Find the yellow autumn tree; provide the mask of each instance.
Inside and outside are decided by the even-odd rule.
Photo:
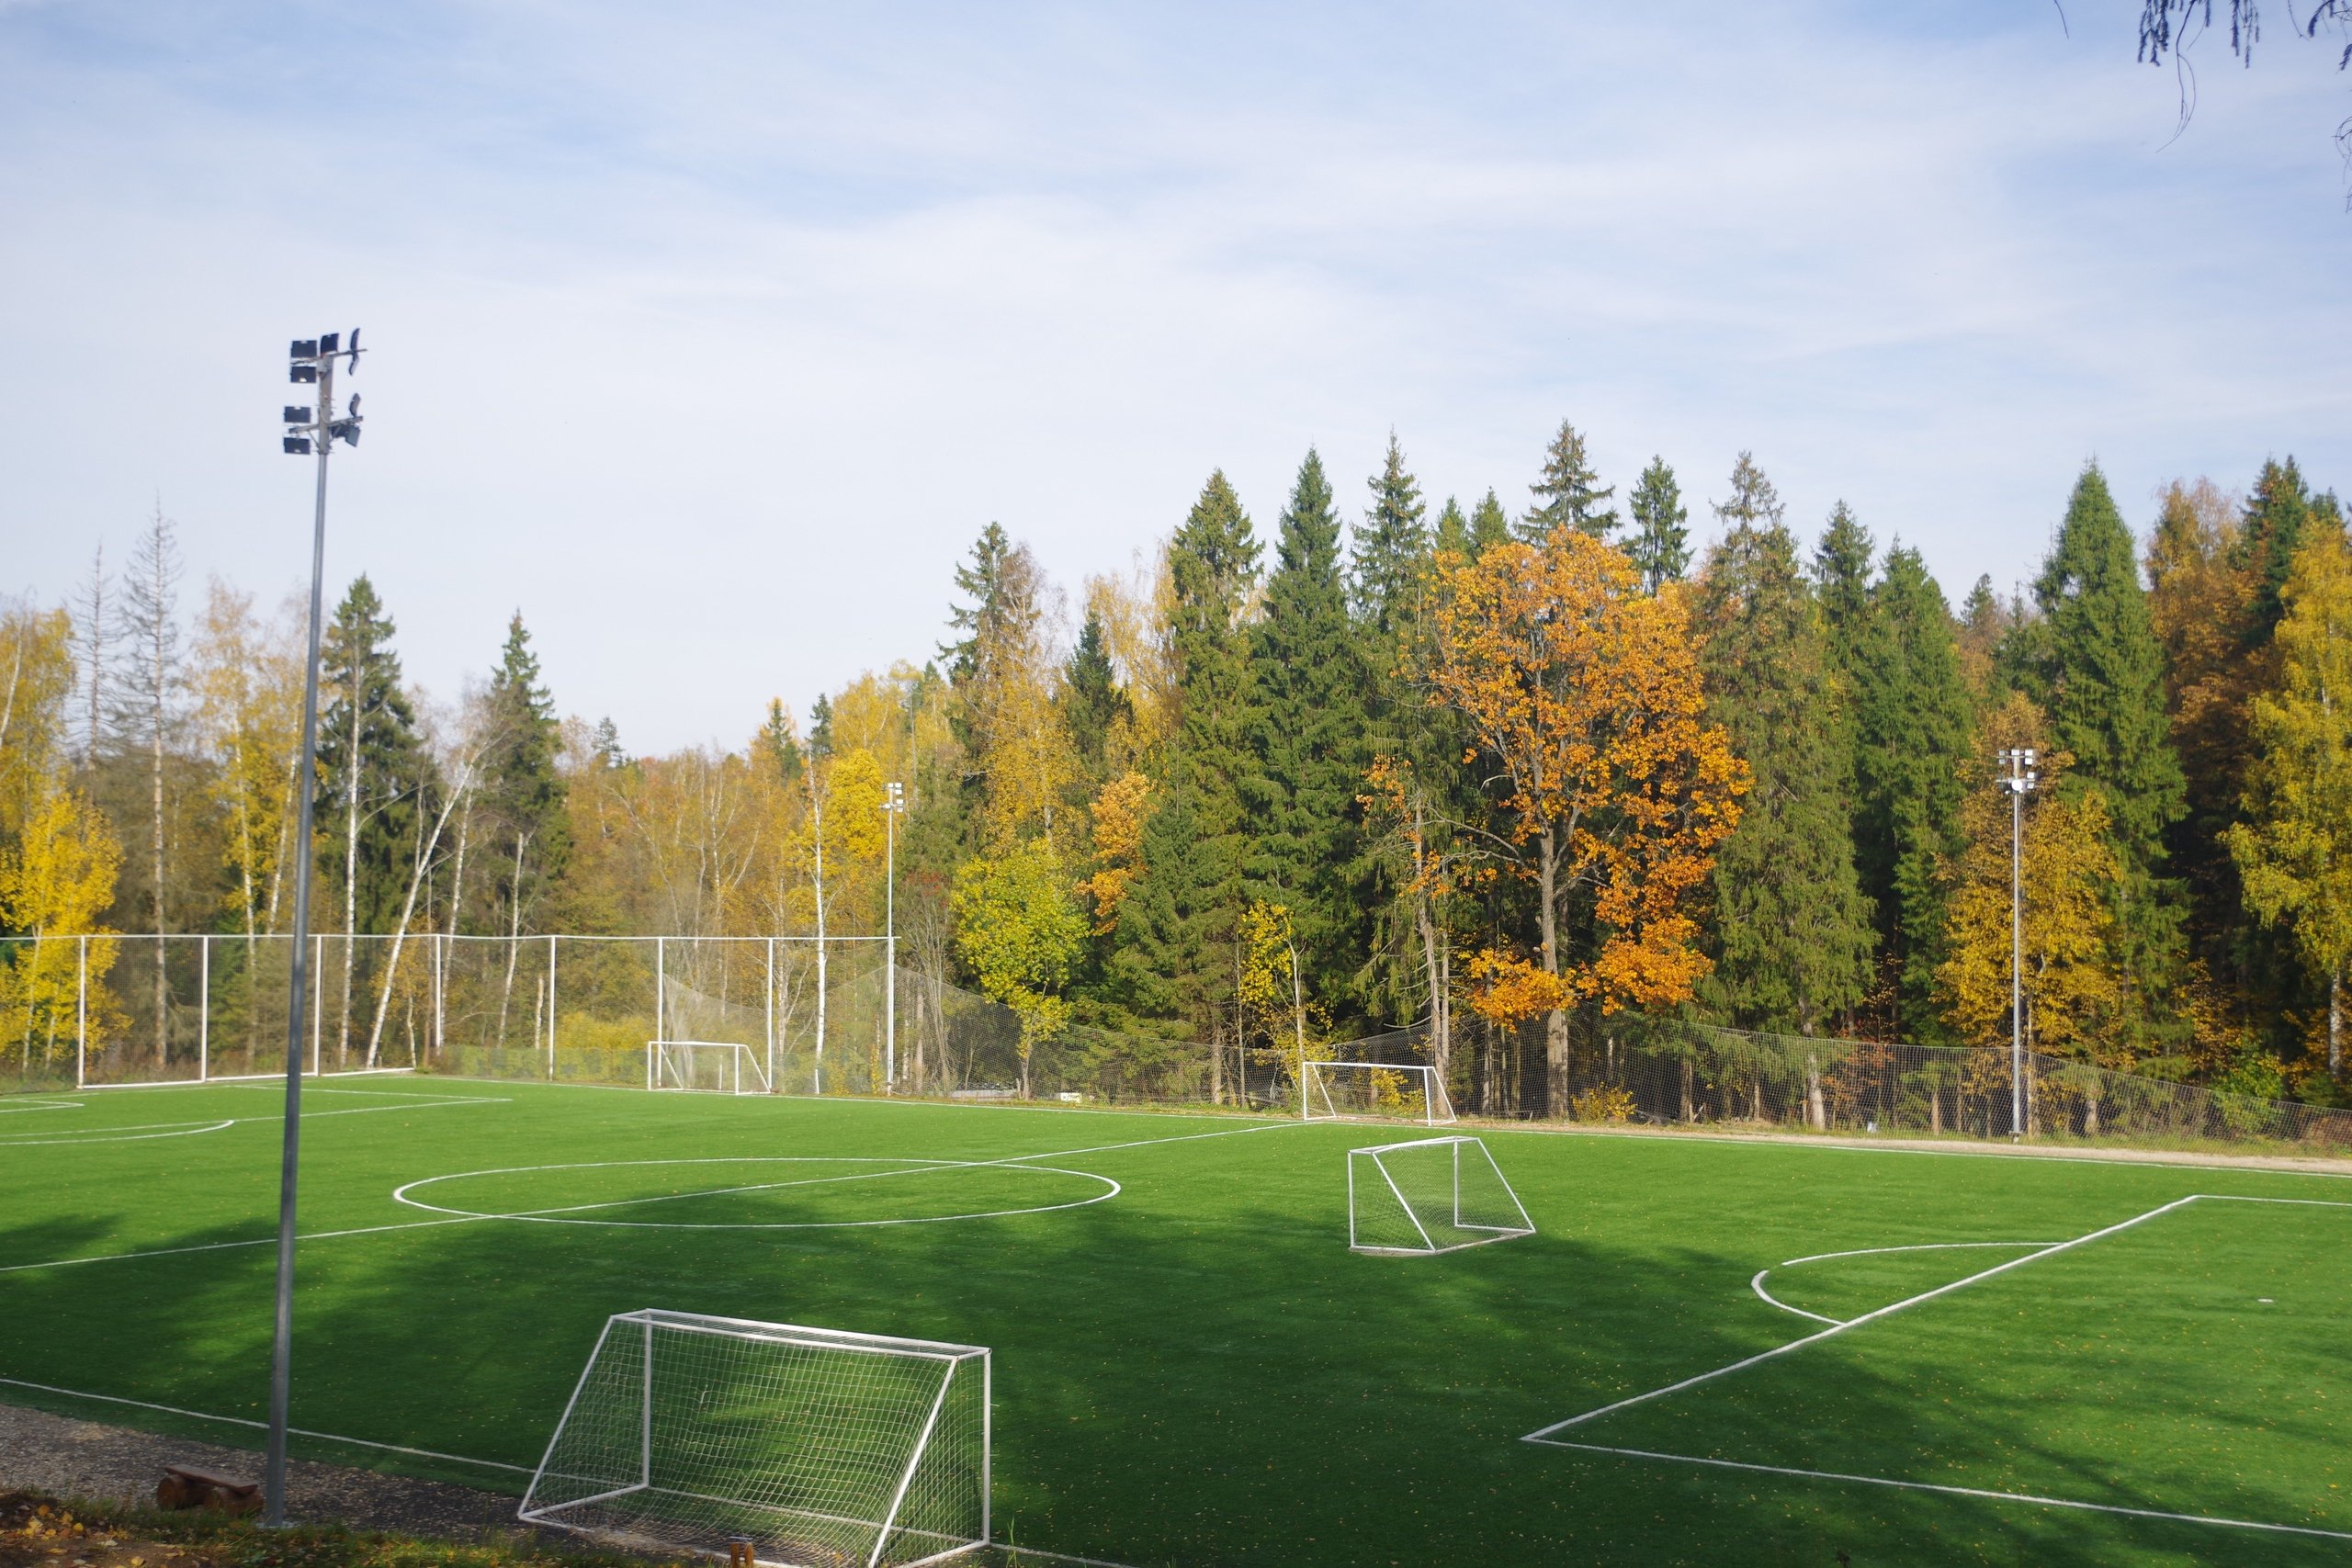
[[[62,767],[65,708],[74,686],[71,620],[65,611],[0,602],[0,845],[17,840],[32,813],[46,800]]]
[[[1143,836],[1154,784],[1147,775],[1131,771],[1105,784],[1091,807],[1095,869],[1077,888],[1093,905],[1095,934],[1108,935],[1116,930],[1120,907],[1143,867]]]
[[[1535,963],[1492,951],[1476,958],[1489,1002],[1506,995],[1546,1012],[1547,1105],[1566,1113],[1568,1006],[1592,999],[1607,1012],[1627,1005],[1667,1005],[1687,998],[1708,963],[1697,947],[1696,903],[1717,846],[1735,828],[1748,775],[1721,727],[1707,725],[1695,648],[1680,594],[1646,595],[1627,558],[1599,540],[1564,525],[1540,544],[1497,544],[1472,560],[1448,551],[1439,556],[1430,701],[1459,711],[1477,743],[1475,755],[1497,779],[1498,851],[1511,872],[1535,886],[1539,933]],[[1579,902],[1592,912],[1590,943],[1570,952],[1566,917]]]
[[[300,655],[284,629],[265,625],[254,614],[252,598],[214,578],[198,621],[190,670],[199,734],[216,763],[207,787],[226,828],[221,849],[232,880],[221,899],[249,938],[270,926],[277,908],[298,757],[302,678]]]
[[[2118,1026],[2129,1003],[2129,978],[2114,919],[2114,890],[2123,870],[2108,840],[2109,809],[2101,793],[2088,789],[2065,799],[2053,786],[2073,763],[2070,755],[2042,751],[2040,785],[2026,798],[2022,840],[2023,932],[2022,989],[2027,1048],[2120,1066]],[[1952,888],[1947,919],[1948,957],[1936,972],[1939,991],[1952,1029],[1964,1039],[1989,1045],[2006,1038],[2010,1023],[2012,955],[2011,804],[1987,776],[1964,797],[1961,818],[1966,848],[1942,868]],[[2046,720],[2029,698],[2015,693],[1983,726],[1987,743],[1998,748],[2046,747]]]
[[[1063,996],[1084,942],[1085,920],[1071,896],[1069,875],[1050,841],[1040,837],[995,856],[982,856],[966,863],[956,873],[951,896],[956,952],[986,994],[1011,1009],[1020,1020],[1019,1055],[1023,1097],[1030,1095],[1032,1057],[1036,1045],[1057,1035],[1069,1021],[1069,1004]]]
[[[28,1077],[36,1057],[46,1061],[70,1047],[79,1023],[80,977],[87,962],[88,1030],[93,1045],[103,1042],[119,1031],[119,1010],[104,981],[118,956],[119,944],[101,921],[113,898],[122,850],[106,818],[81,793],[59,785],[50,788],[26,817],[13,842],[0,848],[0,924],[35,939],[13,945],[12,960],[0,969],[0,1023]]]
[[[2254,754],[2243,801],[2247,821],[2230,829],[2227,844],[2244,882],[2245,907],[2262,921],[2290,926],[2300,955],[2327,987],[2326,1053],[2329,1073],[2340,1081],[2345,1072],[2344,978],[2352,959],[2352,550],[2337,527],[2314,527],[2314,536],[2295,553],[2281,596],[2284,613],[2273,637],[2278,665],[2277,688],[2254,697],[2248,722]]]

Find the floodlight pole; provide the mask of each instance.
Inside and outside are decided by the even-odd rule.
[[[309,988],[309,920],[323,581],[323,557],[329,461],[337,436],[356,443],[358,415],[337,421],[333,403],[335,360],[348,355],[356,370],[358,333],[355,329],[348,349],[334,336],[296,342],[292,350],[289,380],[307,384],[306,368],[314,372],[319,401],[308,423],[298,423],[299,410],[288,407],[285,451],[295,456],[316,452],[313,545],[300,748],[295,784],[298,817],[288,1042],[269,1411],[265,1478],[265,1525],[284,1526],[289,1411],[292,1284],[296,1232],[302,1048]]]
[[[895,882],[895,819],[904,809],[903,785],[898,781],[886,784],[886,795],[881,808],[886,817],[886,1018],[885,1094],[895,1093],[896,991]]]
[[[2010,771],[1997,781],[2012,800],[2012,1141],[2020,1141],[2025,1134],[2026,1122],[2022,1010],[2022,889],[2021,864],[2022,800],[2034,786],[2036,752],[2031,749],[2006,749],[1999,752],[1999,761]]]

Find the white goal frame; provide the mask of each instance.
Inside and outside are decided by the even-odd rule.
[[[675,1092],[705,1092],[739,1095],[770,1093],[770,1078],[754,1047],[741,1043],[673,1040],[655,1040],[647,1042],[647,1089]],[[680,1071],[680,1064],[695,1058],[681,1053],[727,1053],[727,1066],[719,1070],[725,1088],[705,1089],[698,1087],[691,1071]]]
[[[1532,1221],[1479,1137],[1460,1134],[1402,1142],[1350,1150],[1348,1162],[1349,1235],[1351,1251],[1382,1256],[1430,1256],[1536,1234]],[[1448,1192],[1441,1201],[1446,1229],[1433,1235],[1430,1224],[1400,1188],[1390,1162],[1402,1155],[1431,1159],[1442,1147],[1450,1152]],[[1361,1205],[1366,1201],[1393,1202],[1409,1223],[1421,1246],[1394,1246],[1365,1241],[1360,1232]],[[1492,1224],[1464,1219],[1463,1210],[1465,1168],[1474,1187],[1484,1187],[1488,1203],[1499,1195],[1517,1223]],[[1498,1205],[1487,1219],[1504,1220],[1503,1210]]]
[[[1302,1064],[1301,1120],[1398,1120],[1428,1125],[1452,1124],[1456,1119],[1442,1078],[1433,1067],[1416,1064],[1309,1060]],[[1419,1116],[1388,1117],[1369,1110],[1356,1109],[1351,1091],[1358,1092],[1376,1073],[1400,1074],[1412,1082],[1421,1098],[1422,1112]],[[1340,1098],[1334,1098],[1333,1089],[1342,1085]]]
[[[735,1542],[750,1541],[754,1562],[796,1568],[817,1562],[909,1568],[955,1558],[990,1541],[991,1355],[985,1348],[650,1308],[611,1315],[603,1328],[518,1509],[519,1519],[647,1548],[731,1558]],[[912,1365],[908,1390],[919,1399],[901,1413],[922,1420],[907,1453],[879,1455],[869,1435],[858,1452],[836,1446],[814,1462],[847,1453],[831,1476],[808,1474],[817,1416],[842,1407],[842,1398],[808,1398],[762,1425],[785,1443],[764,1472],[750,1455],[735,1497],[661,1483],[665,1464],[688,1472],[710,1456],[696,1441],[708,1405],[725,1409],[742,1398],[741,1387],[689,1387],[657,1416],[657,1358],[690,1353],[718,1343],[803,1358],[889,1359]],[[978,1513],[951,1529],[936,1516],[922,1516],[916,1483],[928,1457],[967,1444],[977,1462],[961,1479]],[[810,1504],[840,1500],[807,1495],[862,1463],[869,1484],[864,1511],[846,1515]],[[635,1409],[597,1407],[591,1383],[603,1395],[635,1401]]]

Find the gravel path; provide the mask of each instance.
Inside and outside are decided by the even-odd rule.
[[[259,1480],[263,1456],[247,1450],[90,1422],[0,1404],[0,1492],[18,1487],[64,1497],[150,1506],[165,1463],[185,1463],[242,1478]],[[334,1521],[355,1529],[390,1530],[444,1539],[479,1540],[489,1536],[542,1535],[552,1543],[577,1544],[574,1537],[533,1530],[515,1520],[516,1499],[445,1483],[408,1478],[298,1459],[288,1461],[288,1512],[300,1521]]]

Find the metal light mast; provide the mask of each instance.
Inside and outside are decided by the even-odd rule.
[[[2022,804],[2025,795],[2035,787],[2037,752],[2031,748],[2002,750],[1998,754],[1999,763],[2009,771],[1996,781],[2012,800],[2012,1041],[2013,1140],[2022,1140],[2026,1127],[2022,995],[2022,889],[2021,866]]]
[[[332,446],[339,439],[356,447],[360,433],[359,397],[354,396],[342,417],[334,411],[334,384],[337,359],[347,359],[354,374],[360,353],[358,329],[353,329],[347,347],[336,333],[290,344],[289,383],[318,386],[316,409],[288,404],[284,410],[283,450],[287,455],[317,456],[313,542],[300,763],[296,776],[298,819],[292,947],[274,1329],[265,1489],[265,1524],[284,1525],[290,1384],[291,1304],[296,1227],[302,1049],[310,969],[309,903],[312,876],[311,854],[327,482]]]
[[[885,1095],[896,1092],[896,947],[895,926],[895,819],[906,810],[902,783],[893,780],[886,784],[886,795],[880,809],[886,814],[886,1021]]]

